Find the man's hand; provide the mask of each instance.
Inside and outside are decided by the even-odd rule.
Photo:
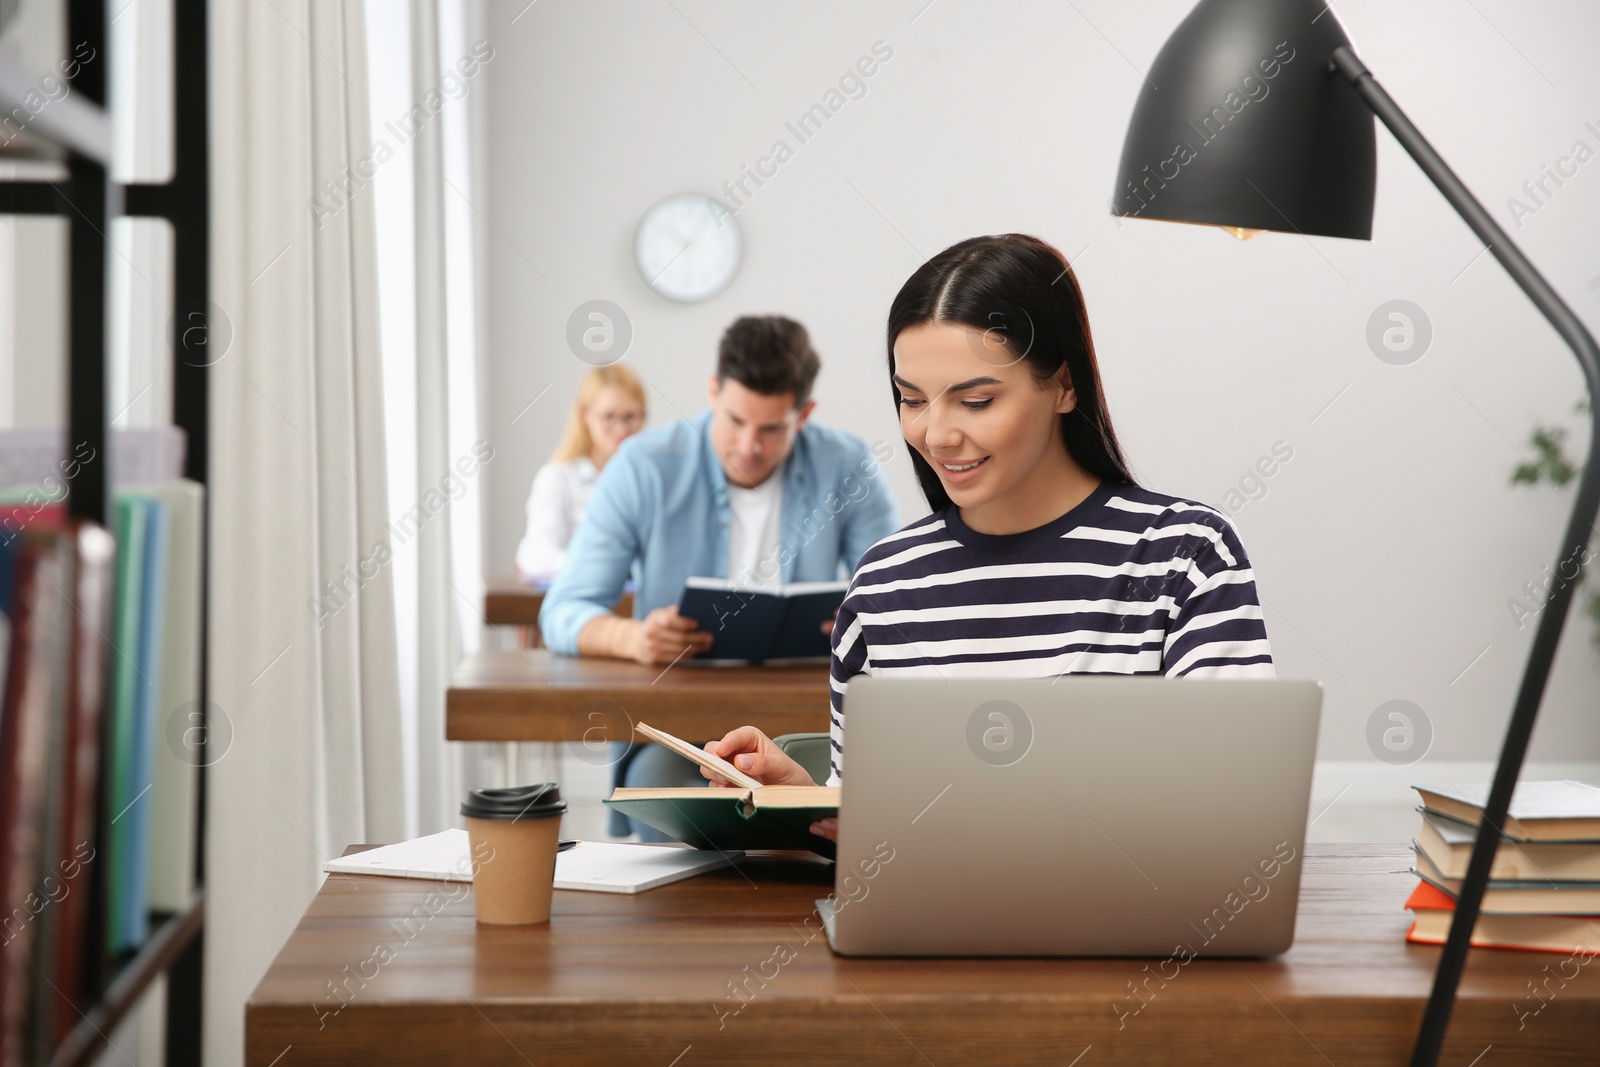
[[[653,610],[643,619],[621,618],[610,614],[597,616],[589,621],[579,633],[578,653],[587,656],[602,656],[632,660],[648,664],[669,664],[682,657],[706,651],[713,645],[713,634],[698,629],[696,621],[679,615],[674,605]]]
[[[714,640],[713,634],[699,629],[696,620],[679,614],[675,605],[652,610],[643,620],[636,620],[630,653],[631,658],[646,664],[669,664],[682,657],[701,653],[711,649]]]
[[[743,726],[730,731],[722,740],[705,743],[705,751],[722,758],[766,785],[816,785],[809,773],[761,731],[753,726]],[[701,768],[701,774],[709,779],[713,786],[728,786],[734,784],[707,768]]]
[[[820,627],[822,633],[831,636],[837,617],[837,609],[830,618],[824,621]]]

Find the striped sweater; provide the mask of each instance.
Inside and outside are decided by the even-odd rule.
[[[1071,673],[1167,675],[1201,677],[1273,677],[1275,673],[1249,558],[1229,520],[1211,507],[1140,488],[1103,481],[1084,501],[1043,527],[1011,535],[981,534],[965,526],[953,505],[910,525],[870,547],[859,562],[833,629],[831,680],[832,785],[842,774],[846,691],[855,675],[940,677],[1040,677]]]

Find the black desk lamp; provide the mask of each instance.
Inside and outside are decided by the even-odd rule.
[[[1263,230],[1370,239],[1375,187],[1375,131],[1370,112],[1377,115],[1572,349],[1587,380],[1593,420],[1589,451],[1556,572],[1564,578],[1575,559],[1581,573],[1600,500],[1600,355],[1588,331],[1357,58],[1331,7],[1320,0],[1202,0],[1168,39],[1150,71],[1129,124],[1111,210],[1118,215],[1221,226],[1242,239]],[[1433,1067],[1441,1048],[1496,848],[1578,577],[1556,588],[1542,613],[1411,1061],[1412,1067]]]

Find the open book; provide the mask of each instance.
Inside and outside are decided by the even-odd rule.
[[[695,619],[701,629],[714,635],[714,645],[701,660],[741,662],[825,658],[830,654],[830,639],[820,627],[838,611],[849,584],[843,581],[790,583],[773,590],[742,589],[736,583],[721,579],[690,577],[678,606],[679,614]]]
[[[838,816],[839,787],[764,785],[720,758],[641,722],[634,727],[640,735],[663,744],[686,758],[738,784],[732,787],[617,788],[605,804],[698,849],[729,851],[757,849],[802,849],[834,857],[834,843],[809,832],[810,825],[818,820]]]

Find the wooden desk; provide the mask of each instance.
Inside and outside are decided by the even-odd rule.
[[[1267,961],[1191,960],[1137,1015],[1119,1020],[1112,1004],[1132,1002],[1129,984],[1145,980],[1144,960],[872,960],[839,958],[803,923],[832,886],[831,867],[820,861],[770,858],[634,896],[558,891],[550,924],[520,928],[477,927],[468,887],[366,876],[329,877],[246,1006],[246,1055],[251,1067],[315,1064],[639,1064],[686,1067],[714,1064],[1043,1064],[1084,1067],[1253,1064],[1376,1067],[1406,1064],[1440,949],[1405,944],[1408,851],[1402,846],[1310,845],[1305,858],[1296,944],[1283,956]],[[1600,963],[1592,960],[1563,985],[1551,980],[1541,1013],[1519,1020],[1512,1006],[1538,1007],[1526,984],[1545,982],[1567,955],[1474,949],[1471,954],[1441,1063],[1465,1067],[1493,1046],[1477,1067],[1594,1064],[1600,1042]],[[736,1015],[731,985],[759,971],[770,976]],[[782,967],[770,963],[779,944],[794,954]]]
[[[828,730],[828,667],[824,664],[783,667],[702,667],[679,664],[669,668],[608,659],[571,657],[540,650],[493,650],[469,656],[455,674],[447,694],[446,739],[485,741],[582,741],[626,740],[632,737],[632,723],[642,720],[689,740],[718,738],[731,729],[750,722],[772,735],[803,731],[820,732]]]
[[[524,643],[530,647],[537,647],[537,633],[538,617],[545,593],[523,583],[515,574],[487,577],[484,613],[487,625],[512,625],[528,628],[532,632]],[[631,616],[633,607],[633,594],[625,593],[614,609],[616,614],[626,617]]]
[[[485,607],[484,612],[487,625],[501,625],[537,626],[538,616],[544,596],[543,592],[525,584],[517,577],[513,576],[493,576],[486,579]]]

